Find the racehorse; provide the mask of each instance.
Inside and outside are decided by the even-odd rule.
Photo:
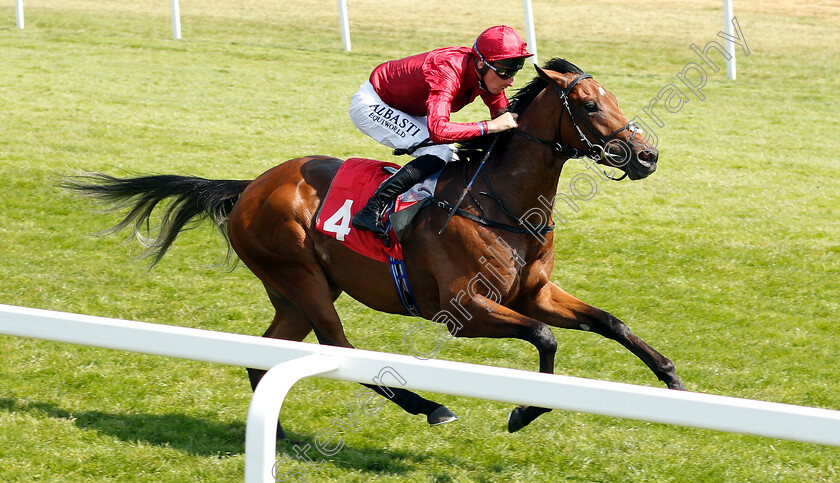
[[[552,373],[557,343],[551,327],[589,331],[617,341],[643,361],[671,389],[685,390],[672,362],[635,335],[614,315],[578,300],[550,281],[554,262],[554,225],[533,220],[550,220],[562,169],[567,159],[583,157],[634,181],[655,172],[659,153],[634,123],[629,122],[619,109],[615,97],[590,76],[564,59],[551,59],[511,100],[520,125],[491,143],[488,135],[460,146],[462,161],[448,164],[439,177],[433,206],[420,210],[401,239],[409,282],[422,317],[443,324],[456,337],[518,338],[533,344],[539,352],[539,372]],[[283,162],[252,181],[217,180],[171,175],[118,178],[94,172],[65,178],[61,185],[82,194],[131,208],[123,220],[109,232],[132,226],[138,236],[158,203],[168,199],[157,236],[145,240],[154,266],[186,225],[208,217],[217,225],[240,260],[262,281],[276,313],[264,336],[301,342],[313,330],[321,344],[351,347],[333,303],[342,291],[373,310],[409,315],[390,281],[389,264],[364,257],[315,229],[315,217],[342,160],[326,156],[307,156]],[[457,419],[446,407],[401,388],[364,384],[412,414],[424,414],[432,426]],[[508,415],[508,431],[517,431],[550,409],[520,405]],[[475,183],[454,216],[449,218],[454,202],[471,176]],[[265,371],[248,369],[253,389]],[[474,282],[483,272],[484,291]],[[488,246],[502,246],[488,258]],[[462,315],[457,321],[450,317],[455,310]],[[487,161],[481,176],[473,175]]]

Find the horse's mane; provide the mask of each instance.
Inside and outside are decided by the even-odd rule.
[[[512,112],[521,115],[538,94],[547,86],[548,82],[539,76],[536,76],[509,99],[512,106]],[[480,136],[458,144],[458,155],[461,160],[481,159],[495,136]],[[581,69],[564,58],[552,58],[543,65],[542,70],[549,70],[561,73],[567,73],[584,74]],[[503,145],[513,132],[509,131],[502,133],[497,145]]]

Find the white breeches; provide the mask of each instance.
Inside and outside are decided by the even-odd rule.
[[[414,116],[389,106],[383,102],[374,89],[371,83],[367,80],[352,97],[349,113],[354,125],[362,132],[381,144],[393,148],[405,149],[415,145],[429,138],[426,116]],[[428,154],[435,155],[449,162],[457,159],[456,148],[454,144],[441,144],[420,148],[413,152],[412,156],[417,157]]]

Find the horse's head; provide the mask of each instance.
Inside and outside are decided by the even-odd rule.
[[[641,129],[626,118],[619,108],[615,96],[604,88],[590,76],[565,60],[557,59],[562,64],[573,68],[560,69],[568,72],[551,71],[552,61],[547,65],[545,70],[535,67],[539,75],[548,85],[543,95],[557,99],[560,104],[559,137],[556,141],[558,145],[565,147],[567,153],[573,156],[587,155],[596,158],[599,163],[620,169],[632,180],[642,179],[653,173],[657,169],[658,150],[647,141]]]

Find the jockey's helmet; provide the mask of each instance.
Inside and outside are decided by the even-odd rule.
[[[534,55],[528,52],[526,44],[515,30],[507,26],[502,25],[488,28],[478,36],[471,51],[479,58],[487,64],[494,64],[512,71],[518,71],[524,64],[525,59]]]

